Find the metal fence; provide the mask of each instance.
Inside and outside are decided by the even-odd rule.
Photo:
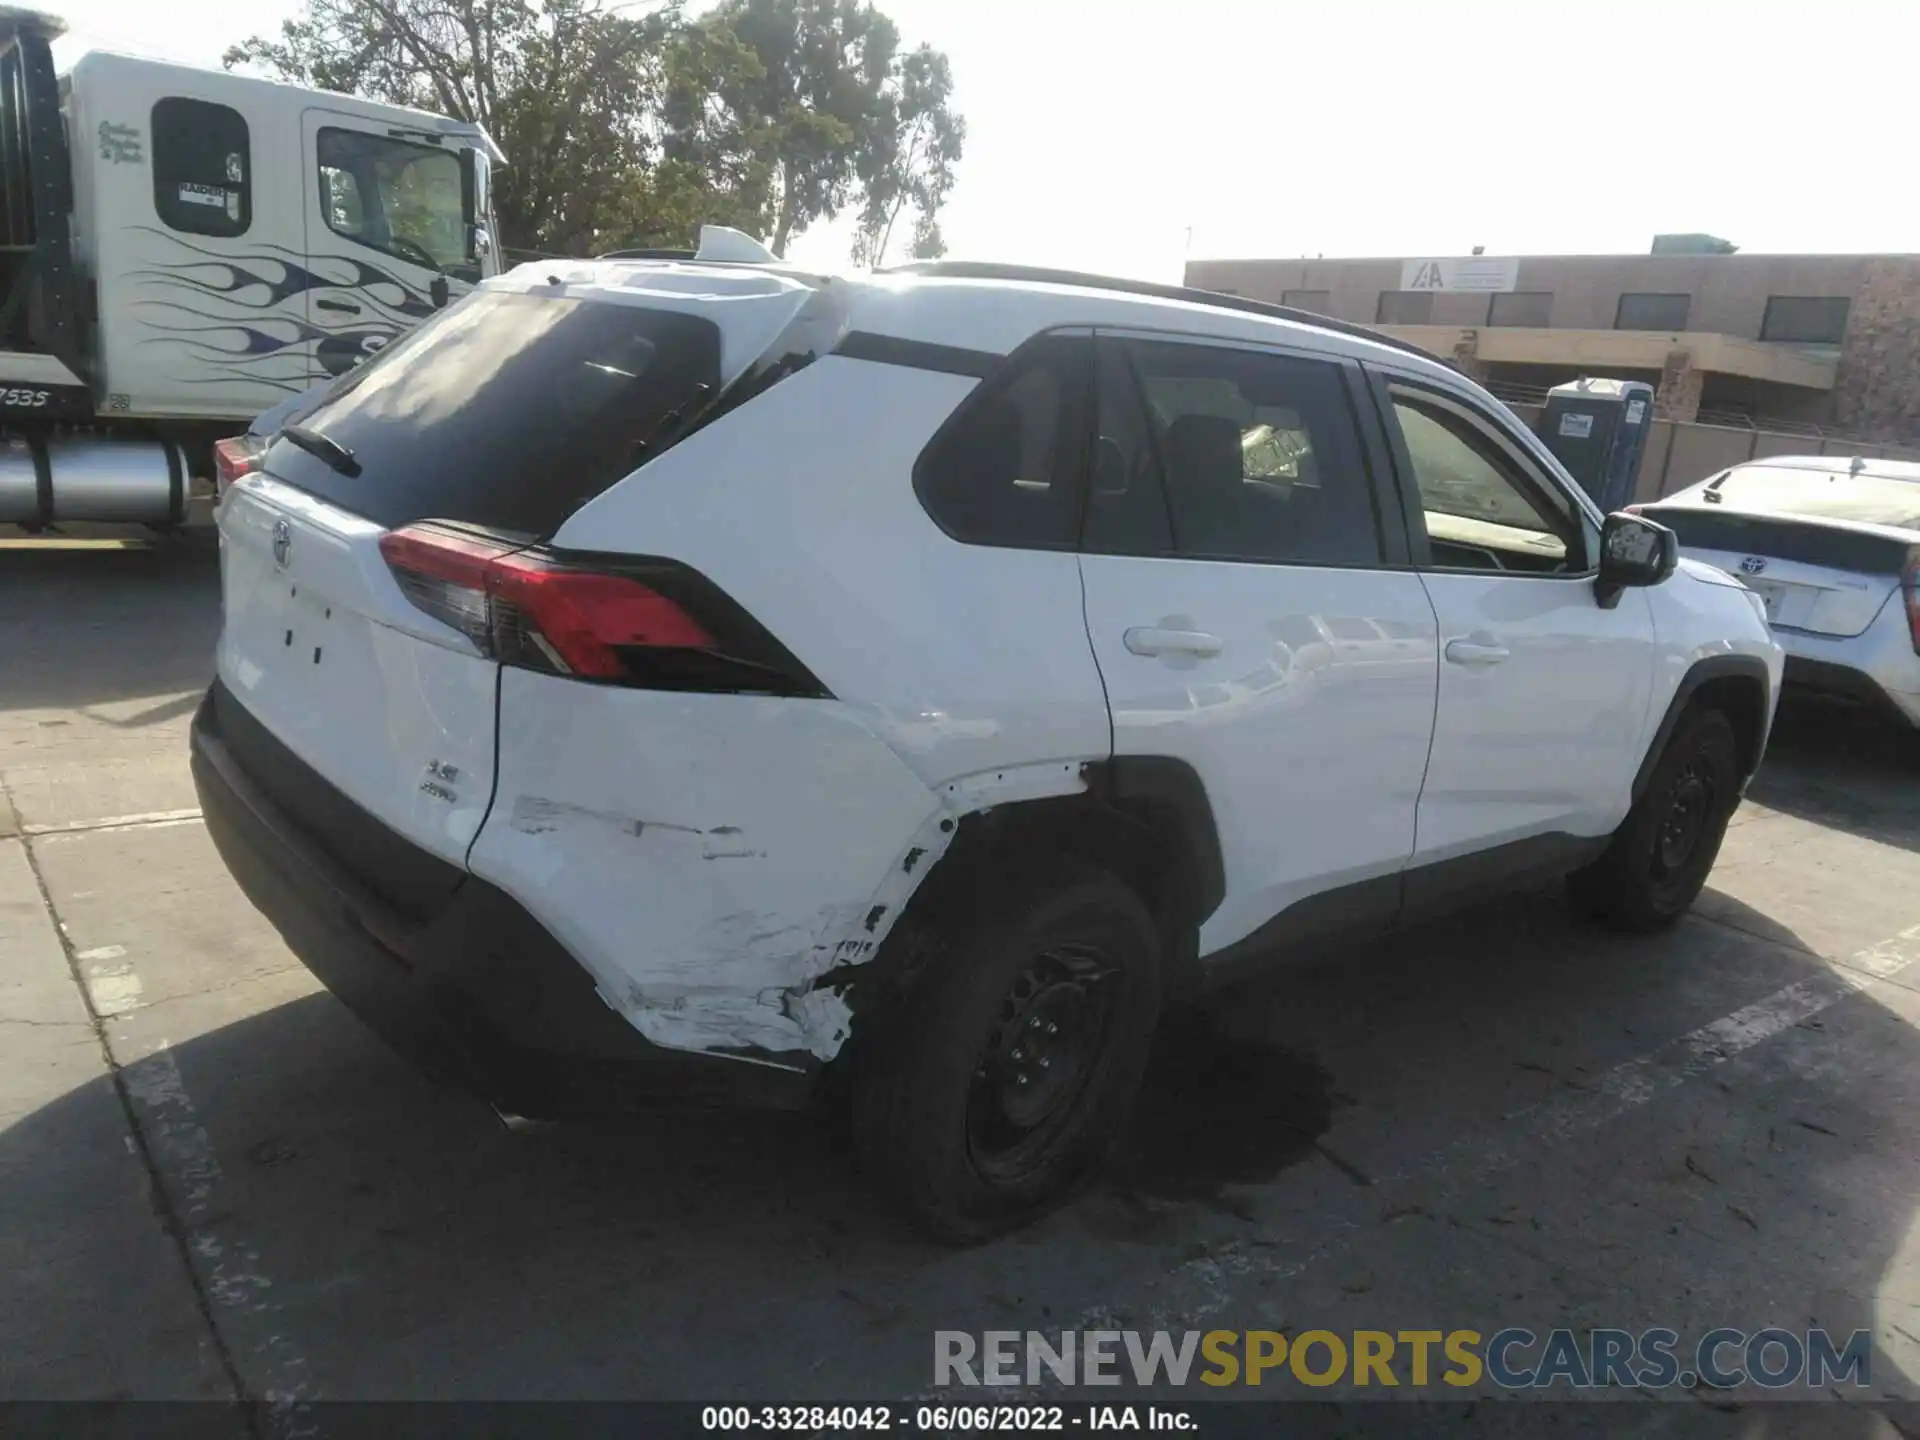
[[[1751,460],[1784,455],[1827,455],[1920,461],[1920,448],[1874,443],[1815,427],[1771,428],[1771,422],[1720,423],[1655,420],[1650,431],[1634,498],[1639,501],[1653,500],[1708,478],[1731,466]],[[1494,391],[1531,428],[1537,429],[1544,406],[1544,392],[1534,392],[1538,400],[1517,399],[1514,393],[1518,387],[1502,386]]]

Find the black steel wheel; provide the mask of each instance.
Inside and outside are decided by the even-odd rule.
[[[902,1001],[877,1021],[877,1032],[855,1033],[862,1050],[851,1080],[855,1137],[864,1168],[916,1223],[941,1239],[967,1243],[1016,1227],[1058,1202],[1104,1160],[1122,1134],[1140,1083],[1161,1003],[1161,941],[1155,919],[1131,889],[1112,874],[1084,862],[1054,860],[1026,874],[959,889],[960,903],[922,921],[937,936],[936,953]]]
[[[1598,861],[1568,878],[1572,895],[1590,914],[1620,928],[1645,932],[1671,924],[1693,904],[1711,871],[1739,795],[1738,745],[1731,723],[1719,709],[1696,708],[1681,716],[1643,791]]]

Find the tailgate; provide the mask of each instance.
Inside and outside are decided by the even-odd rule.
[[[385,825],[444,860],[461,865],[490,799],[494,769],[497,668],[464,637],[415,608],[404,596],[377,548],[384,528],[261,474],[232,486],[220,509],[224,620],[217,656],[219,677],[245,710],[302,762]]]
[[[1764,600],[1770,625],[1836,637],[1852,637],[1864,632],[1899,585],[1896,576],[1854,574],[1796,561],[1687,547],[1686,553],[1738,577]]]

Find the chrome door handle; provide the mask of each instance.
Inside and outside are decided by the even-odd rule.
[[[1172,653],[1180,653],[1203,657],[1218,656],[1224,647],[1223,639],[1210,633],[1154,627],[1131,627],[1124,632],[1123,641],[1128,651],[1140,656],[1154,656]]]
[[[1463,639],[1449,641],[1445,648],[1446,659],[1453,663],[1464,665],[1490,665],[1499,663],[1510,657],[1509,647],[1495,643],[1486,643]]]

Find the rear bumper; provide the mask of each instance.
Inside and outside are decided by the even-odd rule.
[[[1785,684],[1794,692],[1858,705],[1909,725],[1920,726],[1920,655],[1915,655],[1905,616],[1897,597],[1863,634],[1853,637],[1829,637],[1777,627],[1774,635],[1786,652]]]
[[[245,770],[221,733],[220,710],[236,703],[216,686],[202,705],[192,729],[192,769],[208,831],[240,887],[320,981],[395,1049],[423,1068],[515,1114],[545,1118],[686,1105],[743,1104],[795,1109],[809,1100],[816,1075],[805,1068],[746,1055],[681,1052],[652,1045],[603,1003],[589,977],[551,934],[512,898],[476,877],[467,877],[423,920],[399,911],[338,864]],[[384,843],[408,844],[387,830]]]

